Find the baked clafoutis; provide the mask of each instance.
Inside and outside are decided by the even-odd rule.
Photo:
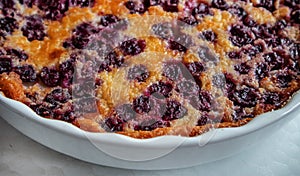
[[[64,121],[72,124],[86,131],[104,133],[117,133],[136,138],[149,138],[166,135],[197,136],[213,128],[236,127],[246,124],[258,115],[283,107],[300,87],[300,69],[299,65],[300,41],[300,0],[295,0],[0,0],[0,90],[2,95],[24,103],[40,116],[45,118]]]

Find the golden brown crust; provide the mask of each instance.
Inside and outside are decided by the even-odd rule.
[[[15,100],[23,102],[25,101],[25,97],[23,85],[19,75],[13,72],[12,72],[8,74],[4,73],[0,75],[0,91],[4,93],[7,97]]]

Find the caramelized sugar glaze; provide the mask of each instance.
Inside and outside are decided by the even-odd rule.
[[[299,0],[211,0],[60,0],[56,1],[46,0],[1,0],[0,5],[0,90],[7,97],[23,102],[39,115],[46,118],[61,120],[75,125],[84,130],[94,132],[114,132],[137,138],[148,138],[164,135],[196,136],[205,132],[211,128],[236,127],[247,123],[260,114],[280,108],[285,105],[291,96],[299,89],[300,7]]]

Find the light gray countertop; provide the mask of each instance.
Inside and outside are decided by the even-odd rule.
[[[0,176],[106,176],[110,175],[115,176],[121,175],[128,176],[169,176],[177,176],[198,175],[213,176],[217,175],[244,176],[261,176],[296,176],[300,175],[300,118],[296,118],[282,128],[274,135],[266,140],[262,143],[244,152],[229,158],[211,163],[185,169],[158,171],[142,171],[126,170],[101,166],[87,163],[56,152],[37,143],[20,133],[0,118]]]

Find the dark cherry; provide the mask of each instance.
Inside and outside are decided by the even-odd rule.
[[[228,5],[226,1],[224,0],[212,0],[212,7],[217,8],[223,10],[227,10],[229,6]]]
[[[1,10],[3,15],[5,16],[9,16],[13,17],[15,15],[15,11],[14,6],[15,6],[15,2],[11,0],[4,0],[0,1],[0,10]]]
[[[282,68],[283,67],[285,60],[284,62],[284,58],[283,58],[276,53],[277,52],[271,52],[273,53],[268,53],[263,55],[263,57],[268,64],[269,62],[269,66],[270,66],[272,70],[277,70]]]
[[[254,39],[252,35],[251,36],[251,31],[247,27],[239,25],[234,25],[230,30],[230,32],[232,36],[230,38],[231,42],[236,46],[241,47],[247,44],[251,44],[252,43]]]
[[[243,20],[243,24],[249,27],[253,27],[257,25],[257,24],[251,16],[248,15],[244,17]]]
[[[257,4],[256,7],[262,7],[272,12],[275,10],[275,0],[260,0],[260,3]]]
[[[147,7],[144,0],[138,1],[128,0],[130,1],[128,1],[124,3],[125,7],[129,10],[131,14],[138,13],[143,14],[141,13],[145,13],[148,9],[148,5]]]
[[[300,24],[300,10],[293,10],[295,11],[291,12],[291,20],[296,23],[299,24]]]
[[[96,0],[69,0],[70,5],[73,6],[88,7],[92,7],[94,5],[95,1]]]
[[[235,105],[238,105],[244,107],[253,107],[257,104],[257,100],[258,100],[260,95],[259,94],[256,89],[255,89],[251,87],[246,87],[239,90],[235,90],[232,94],[229,95],[229,99],[233,101]]]
[[[100,20],[100,24],[103,26],[105,26],[105,27],[118,22],[119,21],[121,20],[116,16],[111,14],[107,14],[109,15],[102,16]]]
[[[127,79],[132,80],[137,80],[139,82],[145,82],[145,81],[149,76],[149,72],[146,66],[142,65],[136,65],[132,67],[131,67],[128,72],[127,77]]]
[[[199,5],[192,10],[192,14],[197,20],[201,20],[204,16],[212,14],[210,10],[208,5],[205,3],[199,3]]]
[[[249,45],[248,45],[242,48],[242,52],[247,55],[250,56],[251,59],[257,55],[258,54],[262,52],[263,52],[264,48],[264,46],[262,44],[258,43],[259,44]]]
[[[106,58],[105,56],[105,60],[108,60],[110,64],[111,65],[116,68],[120,67],[122,66],[124,62],[124,58],[121,56],[120,56],[115,52],[110,52],[107,56]]]
[[[202,113],[200,117],[199,117],[197,122],[197,126],[201,126],[205,125],[209,123],[209,115],[205,112],[203,113]]]
[[[173,50],[177,50],[181,52],[186,52],[193,43],[192,37],[189,35],[185,34],[181,34],[180,36],[175,37],[175,39],[173,40],[169,40],[169,48]]]
[[[51,118],[53,117],[53,113],[51,109],[42,104],[39,104],[35,105],[30,105],[30,108],[39,115],[46,118]]]
[[[46,19],[55,20],[59,20],[64,16],[66,11],[68,11],[69,7],[69,5],[68,0],[55,0],[57,1],[49,0],[37,0],[37,5],[40,10],[44,11],[44,15]]]
[[[239,65],[234,66],[234,69],[241,74],[248,74],[251,68],[247,63],[242,63]]]
[[[11,57],[7,56],[0,56],[0,74],[5,73],[3,72],[8,72],[12,71],[12,61]]]
[[[61,109],[55,109],[54,112],[54,119],[56,119],[71,123],[74,122],[74,121],[76,118],[74,111],[72,109],[65,111],[67,110]]]
[[[33,66],[31,65],[25,65],[21,66],[18,66],[14,68],[13,69],[14,72],[20,75],[20,79],[24,82],[35,82],[37,79],[37,75],[35,70]]]
[[[236,88],[237,81],[232,77],[234,76],[228,73],[225,73],[225,79],[226,83],[225,87],[228,94],[229,92],[229,94],[235,90]]]
[[[197,85],[195,81],[191,80],[185,80],[180,82],[176,85],[176,89],[175,90],[180,93],[183,97],[196,96],[197,96],[198,93],[200,89],[198,85]]]
[[[160,5],[162,1],[163,0],[145,0],[145,3],[149,5],[149,6],[153,6]]]
[[[10,0],[4,0],[0,1],[0,8],[1,10],[4,9],[2,10],[8,9],[12,9],[13,8],[15,4],[14,1]]]
[[[276,31],[276,32],[280,32],[278,31],[285,29],[283,28],[287,27],[287,23],[286,20],[282,19],[280,20],[278,20],[275,25],[274,28]]]
[[[75,68],[74,70],[75,64],[75,59],[71,57],[70,59],[65,61],[59,65],[59,69],[61,80],[61,85],[63,88],[67,88],[70,87],[73,81],[74,74]]]
[[[139,97],[135,99],[134,99],[133,103],[133,107],[134,111],[140,114],[147,113],[150,111],[153,105],[153,103],[150,99],[149,97],[143,95]]]
[[[215,42],[217,37],[215,33],[213,31],[209,30],[205,31],[203,31],[200,35],[201,37],[207,41],[211,42]]]
[[[38,15],[34,15],[32,16],[26,17],[26,22],[24,26],[21,29],[23,33],[23,34],[29,41],[38,40],[42,41],[46,35],[45,30],[42,19],[42,17]]]
[[[286,5],[292,8],[296,8],[296,6],[300,4],[300,0],[284,0],[284,5]]]
[[[170,125],[170,123],[166,121],[165,121],[158,119],[153,118],[149,119],[142,121],[139,125],[135,127],[135,130],[150,131],[151,131],[158,128],[165,127],[169,127]]]
[[[24,61],[28,59],[28,56],[24,51],[11,48],[10,49],[6,49],[6,54],[15,58],[19,59],[19,61],[25,60]]]
[[[206,91],[200,91],[198,95],[196,96],[194,96],[190,97],[190,104],[196,109],[202,111],[209,111],[211,110],[212,96]]]
[[[122,66],[124,62],[124,57],[120,56],[114,51],[111,52],[106,55],[108,56],[105,56],[104,61],[100,63],[99,70],[99,72],[101,72],[105,70],[107,71],[111,71],[111,66],[115,68],[118,68]]]
[[[269,75],[269,71],[270,71],[269,67],[266,63],[262,63],[260,64],[256,67],[255,72],[257,79],[261,80],[262,79],[268,76]]]
[[[240,59],[241,57],[241,56],[240,52],[234,51],[232,51],[227,54],[230,59]]]
[[[35,0],[19,0],[20,3],[23,4],[27,5],[28,7],[32,8],[32,6],[37,4],[37,1]]]
[[[121,43],[120,48],[122,52],[125,56],[130,55],[132,56],[137,55],[145,51],[143,50],[146,48],[146,44],[145,40],[139,40],[135,38],[132,39],[128,40]]]
[[[273,27],[269,25],[265,24],[261,25],[257,25],[257,26],[252,28],[252,30],[258,39],[259,38],[263,38],[263,39],[267,38],[271,38],[273,37],[275,32]]]
[[[51,68],[46,67],[42,68],[40,75],[41,80],[45,85],[50,87],[54,87],[58,85],[59,85],[60,79],[60,74],[58,70],[54,68]]]
[[[230,12],[232,14],[237,16],[242,19],[243,18],[247,15],[246,11],[241,7],[237,5],[232,5],[234,6],[229,7],[228,12]]]
[[[194,76],[200,76],[203,71],[204,73],[205,69],[204,65],[200,62],[193,62],[191,63],[186,63],[185,65],[189,72]]]
[[[265,40],[268,45],[268,46],[272,46],[274,48],[278,47],[281,48],[287,47],[291,45],[292,43],[292,42],[289,38],[285,37],[280,37],[276,38],[272,38],[268,39]]]
[[[12,34],[13,31],[18,28],[18,24],[16,20],[14,18],[8,17],[3,17],[5,18],[0,18],[0,36],[4,37],[9,34]]]
[[[123,120],[122,120],[118,117],[111,117],[107,118],[104,122],[104,126],[103,124],[104,129],[106,129],[106,131],[113,132],[119,131],[123,131],[123,127],[124,123]]]
[[[235,123],[236,122],[243,119],[248,118],[254,118],[254,115],[246,112],[244,108],[240,107],[235,107],[238,109],[235,109],[233,114],[232,115],[232,119]]]
[[[179,79],[182,75],[182,70],[183,64],[180,62],[168,62],[164,64],[163,72],[163,76],[167,77],[168,78],[173,81],[178,81]]]
[[[179,18],[179,20],[189,25],[193,26],[198,24],[198,23],[197,19],[193,16],[184,16],[186,17]]]
[[[162,4],[163,10],[167,11],[168,12],[178,12],[178,8],[179,0],[165,0],[164,4],[163,2]]]
[[[63,43],[63,45],[65,48],[72,47],[70,48],[82,49],[87,46],[87,45],[90,40],[91,39],[89,39],[92,34],[95,34],[99,32],[99,28],[96,27],[89,23],[83,23],[79,25],[72,31],[73,33],[72,37]]]
[[[300,58],[300,43],[294,43],[290,49],[289,51],[292,59],[295,61],[299,60]]]
[[[263,96],[263,101],[266,105],[267,104],[278,106],[281,104],[281,98],[279,94],[274,92],[266,92]]]
[[[173,90],[173,85],[171,83],[159,81],[158,83],[155,83],[148,87],[147,92],[148,90],[149,94],[155,97],[160,99],[161,98],[168,98],[171,94],[172,88]]]
[[[58,104],[65,103],[69,100],[71,99],[71,95],[69,93],[67,89],[64,89],[58,88],[53,90],[45,96],[44,101],[45,101],[52,104],[52,105],[57,106]]]
[[[292,75],[285,73],[281,73],[276,76],[276,81],[277,85],[281,88],[285,88],[289,87],[290,82],[294,79]]]
[[[169,121],[182,118],[186,115],[187,115],[187,109],[178,102],[174,100],[171,100],[167,102],[165,114],[163,115],[162,119],[166,121]]]
[[[117,106],[115,110],[116,111],[116,115],[125,122],[129,121],[130,120],[135,119],[136,115],[136,113],[133,109],[132,105],[130,104],[122,104],[124,105]]]

